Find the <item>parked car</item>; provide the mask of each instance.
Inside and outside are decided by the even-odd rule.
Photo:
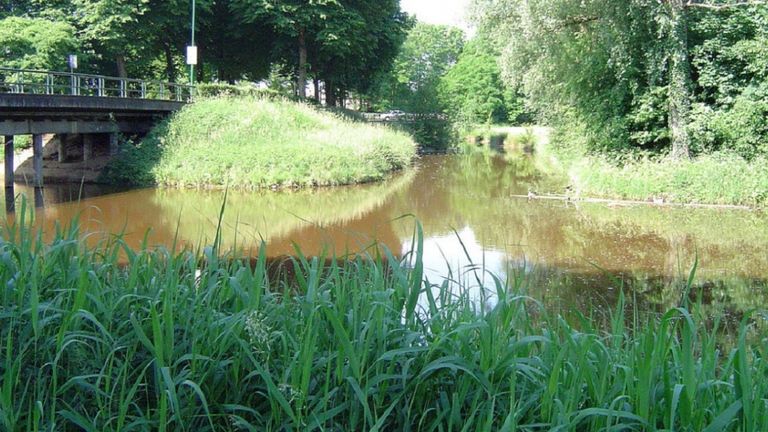
[[[382,117],[381,117],[383,121],[389,121],[396,120],[405,114],[403,111],[399,110],[391,110],[382,114]]]

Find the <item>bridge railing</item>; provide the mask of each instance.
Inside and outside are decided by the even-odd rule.
[[[183,102],[189,101],[195,94],[195,87],[190,85],[147,80],[143,80],[87,74],[6,68],[0,67],[0,93],[55,95],[107,97],[169,100]]]

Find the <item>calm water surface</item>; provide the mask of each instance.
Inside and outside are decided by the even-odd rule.
[[[642,302],[650,307],[670,307],[679,300],[680,286],[670,281],[687,274],[698,257],[697,287],[704,291],[706,302],[738,310],[768,306],[768,289],[763,281],[768,278],[768,217],[756,212],[644,206],[613,206],[518,198],[532,190],[541,193],[562,193],[562,184],[539,173],[533,158],[520,155],[479,154],[454,156],[424,156],[416,168],[379,184],[307,191],[271,192],[229,192],[223,223],[224,244],[253,252],[263,240],[270,256],[292,255],[296,243],[305,254],[344,254],[368,250],[379,243],[401,257],[411,250],[416,219],[423,225],[425,263],[430,281],[438,282],[451,271],[454,278],[475,279],[473,262],[502,278],[509,274],[529,274],[534,296],[561,304],[588,307],[596,303],[612,304],[623,280],[633,280]],[[43,193],[44,207],[38,210],[38,223],[49,236],[58,224],[66,224],[76,217],[91,241],[120,232],[129,244],[138,247],[146,237],[150,245],[171,245],[175,238],[180,246],[201,246],[213,240],[225,192],[151,189],[124,191],[75,186],[47,186]],[[32,196],[32,190],[17,186],[16,192]]]

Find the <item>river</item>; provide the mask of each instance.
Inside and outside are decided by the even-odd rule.
[[[530,294],[544,301],[586,310],[595,305],[612,305],[620,290],[634,287],[633,297],[646,308],[666,308],[677,304],[682,289],[675,279],[686,278],[697,259],[696,286],[704,295],[705,302],[739,312],[768,304],[768,218],[760,213],[741,210],[697,209],[645,205],[615,206],[524,198],[531,192],[542,194],[563,191],[563,183],[540,172],[533,156],[481,153],[468,155],[423,156],[416,167],[381,183],[348,187],[292,191],[228,192],[221,228],[224,246],[254,253],[263,240],[270,256],[292,255],[298,246],[305,255],[340,255],[374,250],[375,245],[386,247],[396,256],[403,257],[413,248],[416,220],[423,226],[426,275],[435,283],[447,275],[488,285],[493,273],[503,279],[512,274],[528,278]],[[92,243],[116,233],[136,248],[146,241],[151,245],[198,247],[214,240],[225,191],[148,189],[130,190],[74,185],[48,185],[40,198],[44,204],[37,212],[37,223],[49,238],[58,224],[65,225],[76,219]],[[16,196],[27,195],[33,202],[33,191],[17,185]]]

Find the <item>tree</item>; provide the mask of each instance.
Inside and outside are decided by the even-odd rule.
[[[464,34],[460,29],[447,26],[417,23],[410,31],[395,61],[391,72],[379,80],[374,95],[378,105],[383,108],[400,108],[411,112],[428,113],[441,112],[443,109],[439,99],[438,90],[441,79],[458,60],[464,45]]]
[[[504,78],[513,85],[518,85],[553,122],[576,120],[590,131],[589,140],[597,147],[610,148],[636,147],[652,150],[666,147],[673,158],[689,157],[691,144],[690,127],[692,113],[691,108],[697,90],[693,78],[689,34],[693,10],[721,11],[758,2],[751,1],[637,0],[618,2],[607,0],[545,0],[509,1],[475,0],[475,10],[483,29],[488,33],[491,27],[503,35],[495,39],[503,44]],[[661,109],[666,119],[663,126],[653,114]]]
[[[485,39],[477,38],[467,43],[458,59],[457,63],[448,71],[441,81],[439,88],[440,98],[449,110],[453,117],[460,122],[469,124],[481,122],[499,122],[507,119],[504,85],[501,79],[501,72],[496,59],[496,55]]]
[[[75,28],[65,23],[36,18],[7,17],[0,21],[0,62],[4,67],[24,69],[54,70],[65,68],[67,55],[77,51],[78,43],[75,34]]]
[[[274,28],[277,35],[288,38],[295,41],[296,51],[298,60],[296,70],[298,96],[302,98],[306,97],[308,51],[312,43],[321,44],[325,43],[332,44],[341,38],[335,33],[347,24],[356,24],[345,20],[351,18],[338,0],[264,0],[260,2],[253,2],[249,0],[236,0],[233,4],[233,9],[241,15],[246,23],[267,22]]]

